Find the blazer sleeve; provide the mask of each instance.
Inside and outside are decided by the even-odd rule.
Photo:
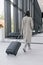
[[[31,18],[30,26],[33,31],[34,24],[33,26],[33,19]]]

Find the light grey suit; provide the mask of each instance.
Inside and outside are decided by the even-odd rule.
[[[24,40],[25,38],[26,44],[28,43],[31,43],[32,32],[33,26],[33,21],[31,17],[25,16],[22,21],[22,26],[23,36]]]

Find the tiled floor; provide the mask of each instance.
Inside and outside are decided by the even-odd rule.
[[[25,54],[22,49],[23,49],[24,45],[25,44],[22,44],[17,54],[17,56],[11,55],[7,55],[5,51],[6,51],[6,49],[10,43],[2,43],[1,41],[0,46],[0,65],[43,65],[43,44],[39,45],[41,44],[31,44],[31,50],[27,50],[27,52]]]
[[[28,48],[26,53],[23,52],[24,43],[23,45],[23,40],[20,40],[22,43],[20,48],[17,54],[17,56],[11,55],[7,55],[5,51],[6,51],[7,48],[11,41],[14,41],[14,39],[12,40],[8,39],[4,39],[6,40],[2,42],[0,40],[0,65],[43,65],[43,44],[31,44],[31,50],[28,50]],[[38,35],[34,37],[32,37],[32,41],[30,42],[35,43],[43,43],[43,33],[42,35]],[[41,38],[41,36],[42,36],[42,37]],[[16,41],[16,40],[15,39],[15,41]],[[19,41],[19,40],[18,39],[18,41]]]

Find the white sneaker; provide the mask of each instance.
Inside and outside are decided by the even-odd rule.
[[[27,50],[23,49],[24,52],[27,52],[25,51]]]

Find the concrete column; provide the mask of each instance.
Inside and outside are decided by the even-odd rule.
[[[30,0],[30,15],[32,18],[32,0]]]
[[[7,37],[11,31],[11,9],[10,2],[9,1],[11,0],[4,0],[4,11],[5,15],[4,13],[5,17],[5,37]]]
[[[26,12],[27,8],[27,0],[24,0],[24,12]]]
[[[30,10],[29,6],[30,8],[30,2],[31,1],[27,0],[27,10]]]
[[[24,0],[22,0],[22,17],[24,17]]]
[[[34,16],[34,0],[32,0],[32,19]]]
[[[18,32],[18,8],[17,9],[18,6],[18,0],[13,0],[13,2],[17,7],[13,7],[13,14],[14,26],[14,32]]]
[[[22,11],[21,12],[18,8],[18,20],[19,24],[18,22],[19,26],[19,33],[21,31],[21,27],[22,21]],[[18,7],[22,10],[22,0],[18,0]]]

